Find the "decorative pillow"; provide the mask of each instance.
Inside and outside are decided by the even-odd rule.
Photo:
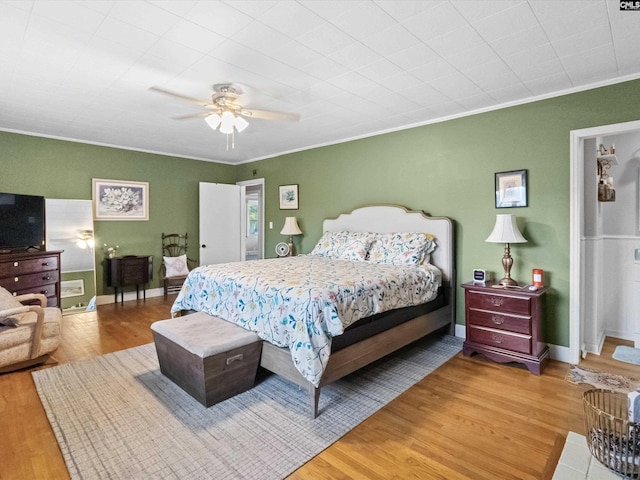
[[[20,318],[22,317],[22,313],[28,309],[20,302],[8,291],[0,286],[0,325],[11,326],[18,326]]]
[[[166,273],[165,272],[166,277],[172,277],[185,276],[189,274],[187,263],[187,259],[186,254],[175,257],[162,257],[165,265]]]
[[[375,239],[370,248],[368,259],[373,262],[401,265],[418,265],[430,261],[430,254],[435,248],[435,243],[427,238],[424,233],[410,232],[400,232],[402,233],[377,234]]]
[[[324,232],[322,236],[310,254],[313,255],[351,260],[357,260],[361,261],[365,260],[367,254],[373,238],[373,234],[362,232],[356,232],[341,231],[337,232]]]

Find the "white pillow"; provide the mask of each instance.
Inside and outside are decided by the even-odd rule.
[[[163,257],[164,262],[166,271],[165,276],[168,277],[174,277],[185,276],[189,274],[189,270],[187,264],[187,259],[186,254],[175,257]]]
[[[18,326],[23,313],[29,309],[25,306],[20,302],[8,291],[0,286],[0,326]]]

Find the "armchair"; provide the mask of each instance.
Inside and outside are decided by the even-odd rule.
[[[44,295],[31,293],[15,296],[0,286],[0,373],[4,373],[43,363],[48,359],[51,353],[57,349],[60,343],[62,323],[62,313],[60,309],[55,307],[46,307],[48,301]],[[39,302],[36,304],[22,304],[22,302]]]

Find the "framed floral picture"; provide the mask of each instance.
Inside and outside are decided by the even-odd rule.
[[[148,182],[139,182],[115,180],[93,179],[93,185],[92,192],[93,196],[94,216],[94,220],[130,221],[145,221],[149,220],[149,188]]]
[[[294,210],[299,208],[299,202],[298,187],[297,183],[292,185],[283,185],[279,186],[279,208],[282,210],[290,209],[294,209]]]

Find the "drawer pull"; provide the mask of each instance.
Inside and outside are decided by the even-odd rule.
[[[493,315],[492,316],[492,322],[497,325],[502,325],[504,322],[504,317]]]
[[[44,262],[43,261],[42,266],[49,266],[49,262]]]
[[[14,277],[14,283],[20,282],[19,281],[19,277]]]
[[[43,290],[39,293],[46,295],[48,294],[48,290]]]
[[[41,278],[44,280],[49,280],[51,279],[50,275],[47,275]]]
[[[492,334],[492,341],[493,339],[494,343],[499,344],[503,343],[503,339],[501,336],[494,334]]]
[[[504,302],[504,298],[496,297],[491,297],[490,300],[491,304],[497,307],[502,306]]]
[[[20,262],[14,262],[13,266],[16,267],[18,267],[19,263]]]
[[[239,361],[243,360],[243,355],[242,353],[230,357],[226,359],[226,365],[229,365],[235,361]]]

